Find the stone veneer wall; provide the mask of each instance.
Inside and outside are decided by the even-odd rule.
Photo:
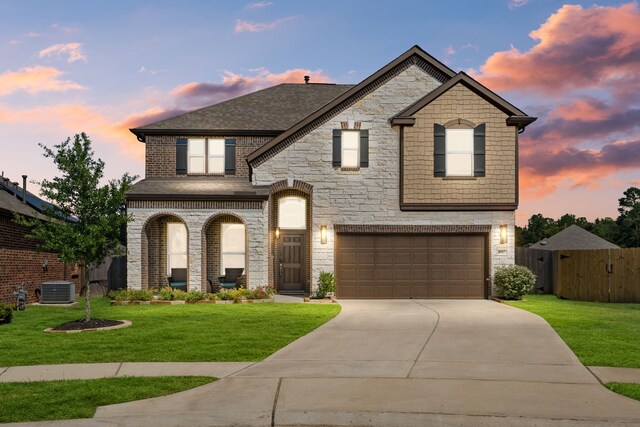
[[[145,149],[145,177],[148,178],[186,176],[186,175],[176,175],[176,138],[206,138],[203,136],[148,136],[146,140]],[[237,177],[248,177],[248,165],[246,161],[247,156],[272,138],[270,137],[252,136],[227,136],[227,138],[236,138],[236,174],[230,176]],[[213,138],[226,138],[214,136]]]
[[[388,123],[390,118],[437,87],[440,83],[418,67],[413,65],[379,88],[254,169],[254,185],[268,185],[291,177],[313,185],[312,268],[312,286],[315,286],[320,271],[334,271],[334,241],[333,224],[406,224],[429,225],[464,224],[491,225],[490,240],[490,261],[492,270],[498,265],[514,263],[514,235],[515,213],[510,211],[488,212],[402,212],[399,208],[399,131]],[[354,171],[342,171],[332,166],[332,129],[341,129],[341,122],[349,120],[362,121],[362,129],[369,129],[369,167]],[[499,245],[499,224],[507,224],[509,228],[509,244]],[[328,244],[320,244],[320,225],[328,225]]]
[[[434,203],[438,204],[457,203],[516,203],[516,138],[517,126],[506,126],[506,114],[461,84],[458,84],[414,115],[416,121],[415,126],[404,127],[404,175],[403,179],[404,203]],[[434,177],[434,123],[443,124],[459,118],[471,121],[476,125],[486,122],[486,176],[469,179]]]
[[[247,248],[248,265],[247,280],[248,287],[266,286],[268,282],[268,243],[267,239],[268,227],[267,207],[265,203],[263,208],[259,209],[214,210],[192,209],[144,209],[130,208],[128,212],[133,218],[127,228],[127,249],[128,289],[142,289],[145,282],[142,259],[147,256],[145,248],[147,239],[143,231],[146,223],[156,217],[164,215],[171,215],[177,217],[186,224],[188,232],[188,290],[202,290],[206,279],[206,263],[203,264],[203,236],[205,224],[214,216],[222,214],[231,214],[236,216],[246,223],[247,238],[250,243]]]

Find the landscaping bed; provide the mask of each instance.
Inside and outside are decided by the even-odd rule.
[[[205,293],[197,291],[187,292],[181,290],[165,287],[160,289],[150,290],[129,290],[125,289],[108,292],[107,297],[112,300],[111,305],[147,305],[151,304],[164,305],[191,304],[213,304],[246,303],[273,302],[273,292],[272,288],[265,288],[247,289],[243,288],[235,289],[222,289],[215,293]]]
[[[16,312],[12,322],[0,325],[0,367],[45,364],[109,362],[168,362],[259,361],[326,322],[339,313],[341,307],[336,304],[204,304],[112,306],[108,298],[92,298],[92,313],[95,318],[126,319],[133,323],[126,328],[77,334],[45,334],[42,330],[82,317],[84,313],[84,301],[73,307],[52,307],[30,306],[24,311]]]

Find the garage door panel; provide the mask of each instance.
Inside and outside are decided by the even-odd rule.
[[[391,235],[345,235],[339,234],[336,255],[336,269],[338,284],[338,296],[342,298],[485,298],[485,237],[481,235],[409,235],[405,234]]]

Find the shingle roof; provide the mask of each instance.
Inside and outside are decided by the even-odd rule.
[[[269,186],[254,186],[245,178],[230,178],[214,179],[203,177],[183,177],[181,178],[152,178],[142,180],[133,185],[127,193],[127,200],[236,200],[267,200],[269,193]]]
[[[576,225],[572,225],[548,238],[534,244],[529,247],[533,249],[556,250],[568,250],[575,249],[579,250],[596,249],[614,249],[619,247],[616,245],[591,233]],[[546,241],[545,245],[542,243]]]
[[[130,130],[139,137],[149,133],[186,130],[227,131],[273,131],[281,132],[289,128],[343,93],[350,89],[354,85],[334,84],[281,84],[167,119],[135,128]]]
[[[51,206],[49,203],[27,191],[27,204],[22,203],[22,198],[23,192],[22,188],[15,189],[12,185],[7,183],[4,179],[0,179],[0,211],[6,214],[13,215],[14,212],[31,217],[42,217],[41,213],[44,206]]]

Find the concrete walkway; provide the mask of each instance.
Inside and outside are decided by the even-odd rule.
[[[530,313],[490,301],[403,301],[342,301],[343,311],[333,320],[259,363],[247,366],[219,381],[169,396],[97,408],[95,419],[46,423],[51,425],[80,426],[103,426],[254,425],[258,426],[283,425],[409,425],[513,426],[520,425],[556,426],[640,425],[640,403],[608,391],[575,356],[545,321]],[[21,425],[39,425],[43,423],[27,423]]]

